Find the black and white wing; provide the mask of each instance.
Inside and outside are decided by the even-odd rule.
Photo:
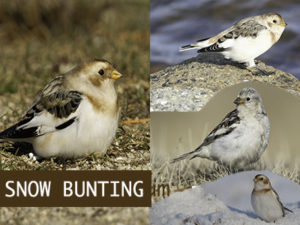
[[[182,155],[172,160],[172,163],[178,161],[185,159],[192,159],[196,157],[197,157],[197,153],[201,151],[202,147],[209,145],[215,141],[216,140],[222,137],[231,133],[236,127],[240,122],[240,119],[238,115],[238,111],[237,108],[226,115],[225,117],[218,126],[214,128],[204,140],[202,144],[197,148],[193,151]]]
[[[236,125],[240,123],[240,119],[238,115],[238,111],[237,108],[226,115],[225,117],[217,127],[215,127],[205,139],[203,142],[197,149],[204,146],[208,145],[215,141],[217,139],[229,134],[230,133],[236,128]]]
[[[285,215],[285,210],[289,212],[293,213],[293,211],[283,206],[282,202],[280,200],[278,193],[273,189],[272,189],[275,195],[277,200],[281,207],[282,211],[283,218]]]
[[[208,43],[211,43],[211,45],[202,48],[197,51],[200,52],[222,52],[226,50],[231,47],[234,43],[233,44],[233,40],[243,37],[256,38],[261,31],[267,29],[267,27],[258,23],[258,22],[252,19],[252,20],[241,21],[223,32],[210,39],[208,39]]]
[[[63,77],[58,77],[50,82],[44,89],[34,102],[29,108],[26,113],[18,123],[0,133],[0,139],[24,139],[38,136],[42,135],[46,133],[65,128],[73,123],[76,119],[76,115],[72,114],[77,110],[82,99],[82,94],[76,91],[68,90],[62,88]]]

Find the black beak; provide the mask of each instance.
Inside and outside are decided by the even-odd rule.
[[[239,105],[244,103],[245,101],[239,97],[237,97],[234,102],[234,104]]]

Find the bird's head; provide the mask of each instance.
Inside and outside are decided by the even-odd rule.
[[[267,23],[268,23],[269,27],[276,26],[286,27],[287,25],[282,17],[277,13],[269,13],[264,15],[265,18]]]
[[[279,14],[275,13],[268,13],[263,15],[263,18],[265,22],[265,24],[269,29],[269,30],[278,35],[274,35],[274,38],[273,36],[275,42],[279,39],[282,33],[287,25],[284,20]]]
[[[66,88],[71,90],[75,90],[79,92],[84,95],[92,97],[98,101],[101,99],[104,101],[104,97],[108,102],[114,102],[117,98],[116,92],[114,86],[114,81],[118,79],[122,76],[115,68],[112,64],[105,60],[93,60],[80,65],[75,68],[64,75],[65,84]]]
[[[267,176],[266,176],[262,174],[258,174],[258,176],[257,174],[253,180],[254,182],[254,189],[257,191],[262,190],[269,189],[271,188],[271,184]]]
[[[244,112],[247,114],[265,113],[263,103],[261,98],[258,92],[253,88],[243,88],[240,92],[238,96],[235,100],[234,102],[237,106],[237,108],[240,112]]]
[[[88,63],[83,66],[82,71],[84,75],[90,83],[97,87],[97,86],[101,86],[103,82],[113,82],[118,79],[122,76],[114,67],[111,63],[105,60],[101,60],[97,59]]]
[[[67,82],[68,88],[76,90],[82,93],[90,93],[88,94],[94,93],[105,92],[108,90],[114,90],[114,81],[123,76],[119,73],[111,63],[105,60],[100,60],[96,59],[98,60],[93,60],[85,63],[76,67],[65,75]]]

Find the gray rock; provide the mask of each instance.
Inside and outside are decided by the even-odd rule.
[[[229,86],[248,81],[257,81],[270,84],[284,89],[290,93],[300,97],[300,82],[296,77],[288,73],[278,70],[271,66],[267,66],[263,62],[258,61],[257,68],[247,69],[237,63],[224,59],[221,54],[207,53],[201,54],[196,57],[187,60],[177,65],[170,66],[165,69],[150,75],[151,92],[150,111],[198,111],[218,92],[224,88]]]

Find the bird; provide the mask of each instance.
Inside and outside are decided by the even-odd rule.
[[[184,51],[194,49],[198,49],[198,53],[205,52],[220,52],[225,58],[242,64],[249,68],[256,66],[254,59],[261,55],[274,45],[280,38],[286,26],[287,25],[282,17],[276,13],[268,13],[261,15],[245,18],[236,23],[232,26],[216,35],[212,37],[200,40],[193,44],[182,46],[179,51]]]
[[[47,158],[54,156],[65,158],[77,158],[87,153],[98,152],[105,154],[113,139],[117,130],[120,111],[117,100],[117,94],[114,85],[115,81],[122,76],[108,60],[96,59],[82,63],[63,75],[58,76],[48,83],[45,87],[39,94],[19,121],[10,127],[0,133],[0,141],[26,142],[32,144],[34,152],[38,157]]]
[[[254,182],[254,186],[253,190],[251,194],[251,201],[252,207],[257,215],[259,217],[263,220],[267,222],[274,222],[278,219],[285,216],[285,210],[290,211],[288,212],[294,213],[291,210],[283,206],[282,202],[280,200],[279,196],[275,190],[273,188],[268,177],[262,174],[257,174],[253,180]]]
[[[202,144],[193,151],[182,155],[172,160],[171,159],[171,164],[185,159],[192,159],[198,157],[204,158],[215,161],[229,168],[238,169],[242,169],[259,160],[262,154],[265,150],[268,144],[270,132],[270,123],[264,107],[262,99],[259,94],[254,88],[246,87],[239,92],[238,96],[234,101],[236,108],[225,116],[225,117],[209,134],[204,140]]]

